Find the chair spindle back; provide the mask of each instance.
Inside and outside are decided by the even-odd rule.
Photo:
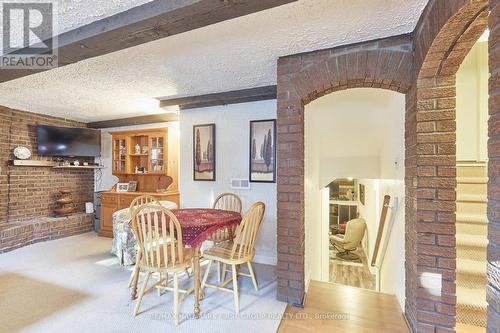
[[[148,204],[160,205],[160,203],[156,197],[149,195],[142,195],[138,197],[137,197],[131,202],[129,210],[130,211],[130,215],[133,216],[135,212],[140,206]]]
[[[231,257],[239,259],[248,257],[253,255],[254,251],[254,247],[257,236],[265,211],[265,203],[258,201],[251,206],[243,218],[243,219],[237,230],[231,254]]]
[[[236,212],[241,213],[242,208],[242,204],[240,199],[236,194],[230,193],[221,193],[215,200],[213,205],[213,209],[217,209]]]
[[[168,268],[184,261],[184,250],[182,236],[182,230],[179,222],[175,215],[168,209],[160,205],[143,205],[136,210],[133,216],[132,223],[132,227],[142,254],[142,265],[146,266],[153,269]]]

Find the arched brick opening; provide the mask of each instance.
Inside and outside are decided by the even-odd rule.
[[[278,299],[291,303],[302,304],[304,292],[304,105],[325,94],[344,89],[359,87],[372,87],[390,89],[406,94],[405,133],[406,240],[406,296],[405,313],[413,332],[453,332],[455,325],[455,185],[456,181],[455,158],[455,73],[472,46],[484,29],[487,15],[487,0],[430,0],[423,13],[412,36],[397,37],[280,58],[278,62],[278,256]],[[490,30],[490,90],[488,214],[489,219],[488,276],[488,324],[492,331],[500,325],[500,97],[500,0],[490,0],[489,26]],[[435,283],[437,279],[440,294],[429,294],[422,283]]]
[[[278,246],[278,299],[295,304],[302,304],[305,286],[304,265],[304,238],[305,233],[304,226],[304,106],[313,100],[328,93],[345,89],[363,87],[383,88],[407,94],[413,82],[413,48],[410,36],[401,36],[386,39],[285,57],[278,60],[277,111],[278,204],[278,228],[277,232]]]
[[[456,182],[456,126],[455,117],[456,99],[455,76],[461,64],[475,43],[488,26],[488,0],[468,1],[463,7],[448,8],[452,15],[437,32],[426,53],[417,47],[417,52],[422,58],[421,66],[418,70],[415,95],[416,99],[416,110],[412,125],[414,147],[413,172],[413,201],[415,205],[410,213],[416,217],[414,232],[415,240],[412,254],[417,260],[411,263],[415,274],[407,278],[411,281],[407,293],[414,302],[407,302],[406,312],[415,329],[420,332],[433,332],[437,330],[453,331],[456,323],[456,244],[455,240]],[[439,295],[422,286],[422,281],[429,277],[438,279],[441,286]],[[428,13],[426,28],[425,21],[416,32],[416,42],[431,29],[432,15]],[[431,8],[440,1],[435,1],[429,4]],[[440,15],[437,9],[434,15]]]

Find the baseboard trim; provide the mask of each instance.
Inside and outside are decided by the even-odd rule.
[[[402,315],[405,322],[407,326],[409,331],[413,333],[416,333],[413,329],[407,317],[405,312],[402,312]]]
[[[307,296],[307,292],[304,292],[304,295],[301,301],[301,303],[292,303],[292,306],[298,308],[304,308],[305,301]]]

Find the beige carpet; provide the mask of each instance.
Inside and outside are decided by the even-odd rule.
[[[239,315],[234,314],[233,295],[211,289],[206,290],[206,299],[201,302],[202,318],[198,320],[192,319],[193,297],[189,297],[181,303],[181,323],[177,328],[171,319],[173,307],[172,294],[167,292],[160,297],[154,292],[145,296],[141,308],[141,312],[136,318],[132,318],[133,305],[127,286],[130,271],[118,265],[118,260],[110,254],[111,239],[97,237],[95,232],[33,245],[0,255],[0,329],[1,333],[20,332],[167,332],[175,330],[177,332],[276,332],[287,304],[276,301],[276,285],[275,270],[273,266],[254,264],[260,288],[259,293],[254,290],[250,279],[240,278],[239,286],[240,290],[241,311]],[[181,286],[185,287],[192,284],[192,280],[184,278]]]

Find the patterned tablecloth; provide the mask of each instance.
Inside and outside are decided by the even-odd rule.
[[[175,214],[181,225],[183,242],[186,246],[195,247],[199,246],[204,241],[215,232],[226,227],[233,227],[239,224],[242,218],[240,213],[222,210],[199,208],[192,208],[188,209],[174,209],[171,211]],[[114,233],[112,253],[120,257],[122,265],[133,265],[135,262],[136,249],[135,248],[136,242],[130,226],[130,215],[125,212],[117,211],[113,217],[113,233]],[[115,224],[118,232],[115,235]]]

